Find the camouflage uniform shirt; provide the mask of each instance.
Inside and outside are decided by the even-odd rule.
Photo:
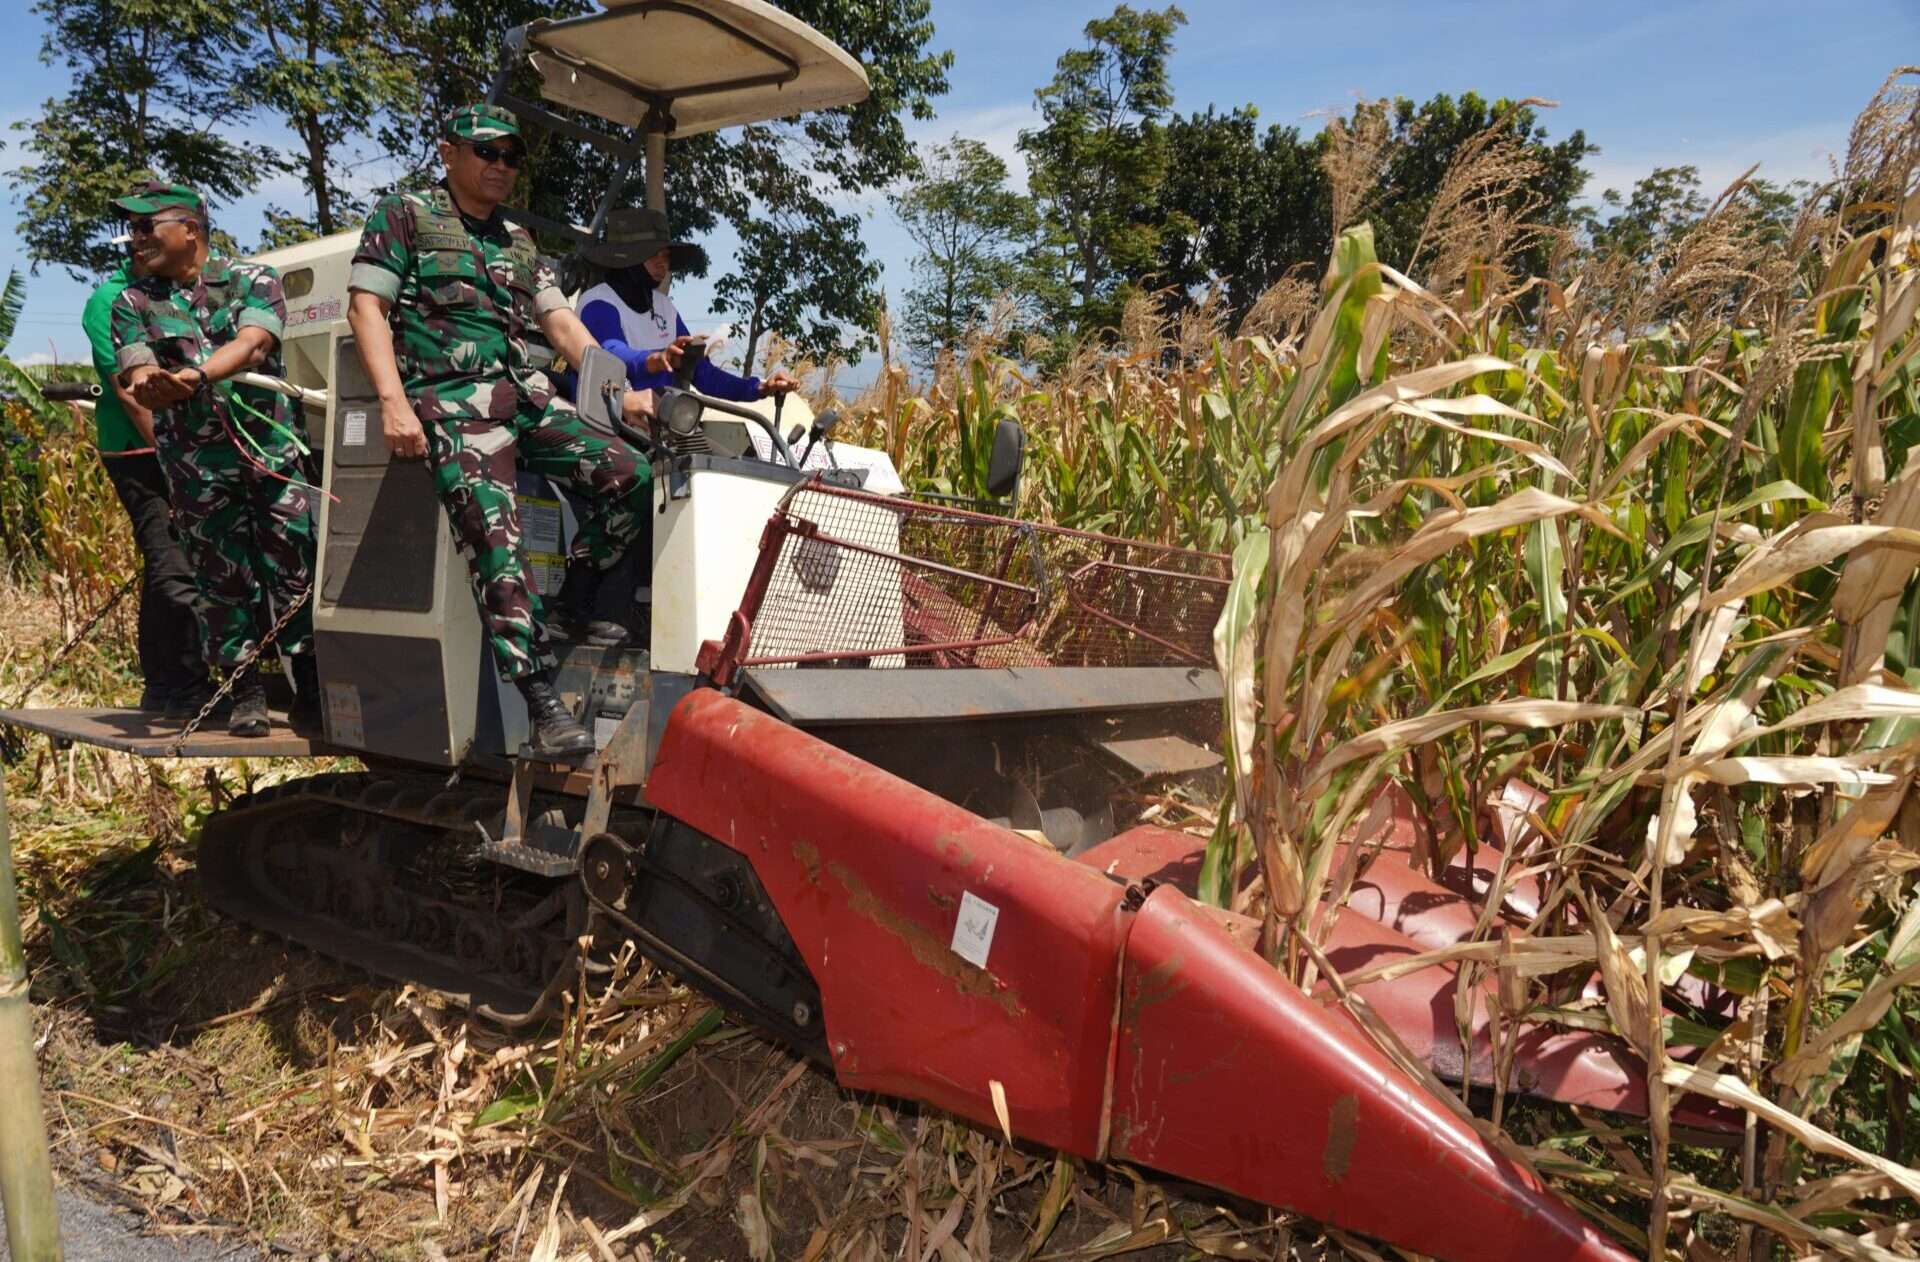
[[[151,363],[171,372],[198,366],[246,327],[260,327],[273,336],[274,346],[256,372],[284,377],[280,348],[286,311],[279,274],[272,266],[211,255],[192,284],[183,286],[166,277],[147,277],[131,283],[114,302],[109,315],[118,373]],[[208,389],[155,415],[155,429],[160,445],[182,451],[232,444],[242,428],[259,437],[268,428],[229,401],[235,394],[249,407],[294,430],[302,423],[290,400],[275,392],[235,384],[229,391]]]
[[[540,259],[530,234],[496,212],[483,221],[461,214],[444,184],[424,193],[395,194],[380,200],[366,224],[353,263],[349,287],[370,292],[390,302],[396,359],[409,398],[509,380],[528,391],[552,389],[530,355],[528,340],[538,338],[537,319],[568,305],[551,267]],[[518,405],[511,391],[495,391],[485,413],[491,419],[507,419]]]
[[[650,467],[624,440],[595,432],[534,365],[527,346],[540,318],[567,307],[551,270],[539,262],[531,236],[496,213],[483,221],[460,215],[444,185],[423,195],[397,195],[380,202],[365,228],[348,285],[390,301],[389,318],[402,385],[427,437],[429,467],[451,531],[469,562],[480,613],[501,678],[512,680],[555,665],[525,554],[515,487],[519,468],[557,481],[578,496],[579,524],[569,549],[570,560],[606,570],[624,554],[646,521]]]

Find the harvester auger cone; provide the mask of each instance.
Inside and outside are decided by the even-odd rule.
[[[1257,924],[1194,900],[1202,839],[1138,822],[1140,789],[1213,774],[1221,692],[1210,641],[1231,578],[1229,558],[1052,527],[905,495],[886,455],[835,442],[825,423],[797,457],[770,414],[669,390],[654,422],[652,538],[602,588],[635,635],[629,646],[559,643],[558,687],[597,745],[577,766],[527,757],[524,705],[494,679],[466,575],[421,465],[389,457],[344,315],[354,232],[268,254],[288,286],[287,373],[325,467],[313,612],[325,735],[237,739],[128,710],[8,710],[0,723],[153,757],[357,757],[368,770],[295,779],[226,805],[201,831],[202,889],[226,913],[378,973],[431,985],[510,1025],[544,1020],[565,988],[603,974],[625,944],[853,1087],[921,1101],[995,1129],[999,1094],[1014,1135],[1095,1161],[1126,1161],[1455,1262],[1625,1258],[1601,1231],[1381,1052],[1324,986],[1307,995],[1256,953]],[[818,32],[760,0],[642,0],[513,31],[493,98],[543,126],[609,149],[619,170],[592,225],[534,223],[553,237],[593,240],[636,165],[657,207],[667,138],[864,100],[865,71]],[[1410,863],[1411,806],[1388,792],[1346,842],[1374,855],[1325,931],[1326,958],[1344,974],[1476,933],[1489,892],[1485,848],[1433,880]],[[1491,1082],[1490,1004],[1439,965],[1357,988],[1412,1053],[1449,1082]],[[1509,1089],[1561,1102],[1645,1114],[1644,1068],[1620,1039],[1543,1027],[1522,1035]],[[529,554],[557,571],[573,509],[531,477],[519,488]],[[623,367],[598,350],[577,368],[581,412],[617,433]],[[1018,478],[1021,435],[1004,425],[985,491],[1003,497]],[[1524,924],[1540,891],[1524,877],[1503,890],[1495,919]],[[1531,843],[1511,818],[1494,833],[1515,856]],[[593,114],[628,134],[584,127],[553,107]],[[542,101],[509,92],[530,63]]]
[[[702,689],[677,706],[647,789],[659,808],[748,856],[820,987],[834,1069],[842,1085],[928,1101],[990,1128],[997,1123],[991,1084],[1000,1083],[1014,1133],[1093,1160],[1127,1160],[1448,1259],[1619,1259],[1626,1256],[1580,1216],[1393,1065],[1350,1020],[1305,995],[1231,934],[1221,918],[1172,887],[1118,880],[1104,870],[1129,848],[1125,835],[1068,860],[719,692]],[[953,946],[978,944],[978,965]]]

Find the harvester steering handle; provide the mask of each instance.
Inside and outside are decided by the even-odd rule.
[[[756,424],[768,434],[776,451],[789,466],[797,471],[800,466],[788,444],[779,432],[777,423],[750,409],[688,389],[669,388],[697,400],[704,407]]]

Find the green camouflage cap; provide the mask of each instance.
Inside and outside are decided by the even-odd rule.
[[[513,112],[503,107],[490,104],[474,104],[459,109],[448,118],[443,133],[446,139],[455,141],[478,142],[520,137],[519,123]]]
[[[149,215],[165,209],[182,208],[204,217],[206,209],[204,198],[196,191],[186,186],[157,180],[142,182],[131,194],[114,200],[111,204],[128,215]]]

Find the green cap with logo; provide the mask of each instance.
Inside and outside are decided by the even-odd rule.
[[[114,200],[111,204],[128,215],[149,215],[167,209],[185,209],[203,217],[206,211],[205,200],[198,192],[186,186],[158,180],[149,180],[137,186],[131,194]]]
[[[479,142],[521,137],[518,120],[512,111],[496,105],[483,103],[466,106],[456,111],[447,119],[443,134],[450,141]]]

